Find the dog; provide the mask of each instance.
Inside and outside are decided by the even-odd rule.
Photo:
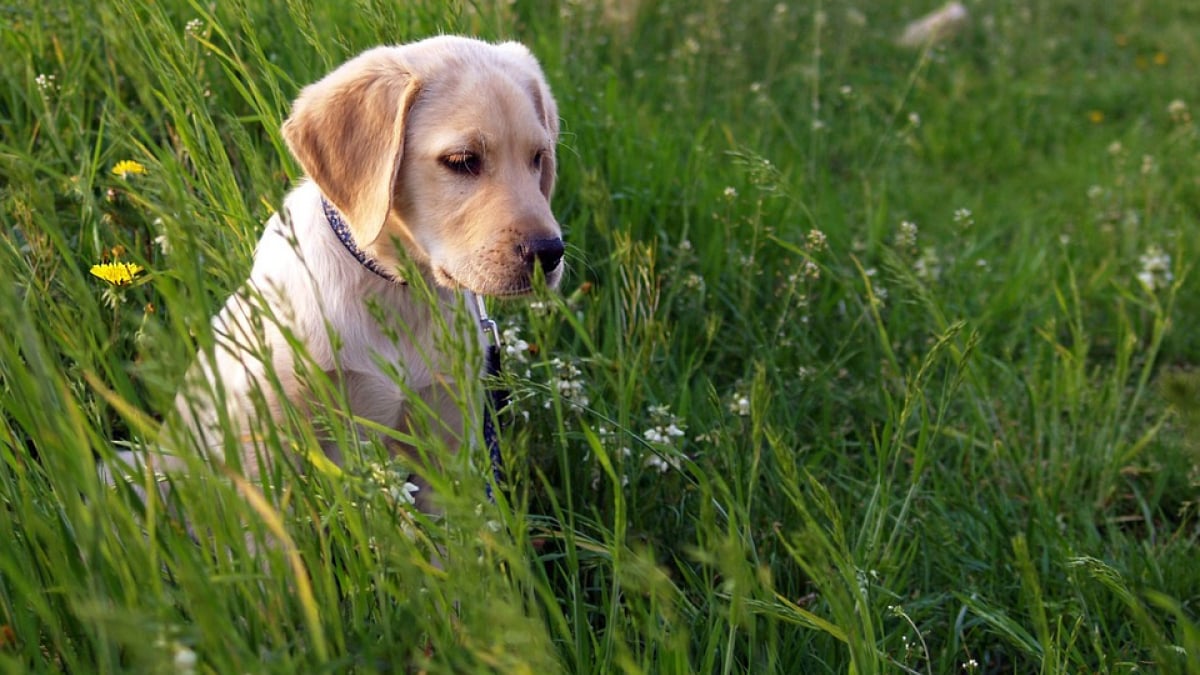
[[[525,46],[512,42],[493,44],[465,37],[439,36],[400,46],[377,47],[360,54],[301,91],[281,129],[284,140],[306,175],[268,222],[255,251],[249,279],[212,321],[216,346],[201,351],[177,396],[170,437],[186,439],[203,453],[237,467],[248,480],[259,480],[278,458],[263,453],[263,437],[315,417],[328,400],[309,387],[315,374],[341,392],[363,440],[382,428],[410,438],[428,430],[441,436],[433,445],[455,453],[474,426],[475,402],[463,406],[461,376],[477,377],[479,366],[455,364],[455,342],[484,343],[475,296],[511,297],[531,293],[538,277],[553,289],[562,277],[564,248],[561,229],[551,211],[559,127],[557,107],[539,63]],[[323,456],[338,466],[345,460],[345,448],[318,433]],[[416,454],[411,446],[383,436],[390,453]],[[413,428],[414,409],[433,416],[435,424]],[[179,457],[156,457],[156,470],[169,472]],[[474,318],[469,331],[457,327],[464,312]],[[428,491],[423,489],[421,508],[428,509]]]

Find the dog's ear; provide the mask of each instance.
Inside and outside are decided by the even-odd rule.
[[[541,122],[549,134],[551,142],[550,154],[543,159],[540,189],[549,203],[556,181],[556,147],[560,130],[557,105],[551,93],[541,66],[526,46],[516,42],[506,42],[497,46],[516,60],[531,77],[527,87],[535,109],[541,117]]]
[[[324,195],[345,217],[359,246],[367,246],[379,236],[391,206],[395,181],[403,150],[405,119],[419,91],[419,84],[401,59],[396,48],[383,47],[368,51],[344,64],[319,81],[302,90],[282,128],[283,137],[306,173],[318,186]]]

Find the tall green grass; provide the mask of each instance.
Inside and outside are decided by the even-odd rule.
[[[1195,256],[1200,210],[1200,150],[1195,122],[1200,9],[1187,2],[971,2],[968,30],[935,50],[905,51],[890,41],[931,3],[618,2],[606,3],[218,3],[116,1],[23,3],[0,6],[0,388],[0,666],[6,672],[916,672],[1200,672],[1200,423]],[[507,334],[506,381],[516,401],[505,440],[509,479],[496,505],[485,502],[481,452],[438,475],[446,515],[432,520],[398,505],[392,467],[362,459],[337,472],[311,467],[261,488],[199,461],[164,500],[100,484],[94,463],[152,442],[193,354],[213,343],[207,320],[246,277],[256,237],[298,173],[277,132],[297,89],[364,48],[446,32],[524,40],[545,64],[564,125],[555,209],[567,232],[569,273],[560,293],[492,306]],[[114,259],[145,267],[135,284],[114,288],[88,273],[93,264]],[[114,176],[119,161],[137,160],[147,172]]]

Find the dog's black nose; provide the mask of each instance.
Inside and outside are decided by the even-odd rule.
[[[535,262],[540,265],[544,273],[552,272],[559,266],[564,252],[564,243],[560,237],[528,240],[521,247],[521,253],[526,263],[531,270]]]

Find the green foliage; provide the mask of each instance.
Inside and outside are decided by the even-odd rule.
[[[1200,215],[1200,138],[1193,118],[1200,10],[1191,2],[967,2],[972,18],[961,34],[930,50],[897,48],[892,39],[931,2],[781,3],[752,0],[467,3],[58,1],[0,6],[0,268],[0,668],[5,672],[855,672],[1200,672],[1200,425],[1198,392],[1200,290],[1191,266]],[[506,380],[516,404],[506,441],[508,483],[497,505],[485,503],[482,473],[463,458],[436,477],[446,514],[432,519],[404,507],[404,474],[368,448],[339,472],[314,461],[258,487],[200,459],[161,496],[151,473],[137,486],[104,487],[95,468],[118,450],[150,444],[194,353],[213,346],[208,319],[246,276],[260,229],[298,175],[278,132],[297,89],[364,48],[446,32],[525,41],[545,64],[564,125],[555,209],[567,232],[569,272],[561,293],[493,306],[507,337]],[[88,272],[101,261],[143,266],[133,283],[113,287]],[[348,439],[336,389],[317,387],[331,407],[327,429]],[[145,173],[112,173],[123,160],[139,162]]]

